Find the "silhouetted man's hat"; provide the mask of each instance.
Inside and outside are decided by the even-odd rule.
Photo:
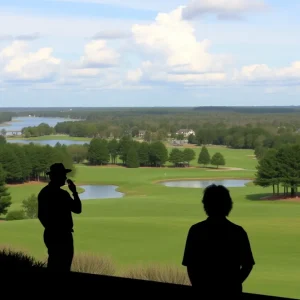
[[[50,171],[46,173],[47,175],[52,174],[64,174],[68,173],[72,171],[71,169],[66,169],[62,163],[54,163],[54,164],[50,166]]]

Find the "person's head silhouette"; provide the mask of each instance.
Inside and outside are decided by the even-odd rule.
[[[213,184],[205,188],[203,197],[202,202],[204,206],[204,209],[208,217],[227,217],[232,209],[233,203],[228,189],[221,185],[217,185]]]
[[[50,171],[46,173],[49,177],[52,184],[60,187],[64,185],[65,185],[66,179],[67,179],[66,174],[72,171],[71,169],[66,169],[62,163],[54,163],[54,164],[50,166]]]

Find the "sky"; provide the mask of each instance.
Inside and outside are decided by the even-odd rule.
[[[198,106],[300,105],[300,18],[300,1],[294,0],[148,0],[0,0],[0,108],[5,107],[94,106],[101,107]]]

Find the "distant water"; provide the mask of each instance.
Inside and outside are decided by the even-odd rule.
[[[162,185],[169,187],[173,187],[192,188],[205,188],[210,185],[213,184],[219,185],[223,185],[226,187],[243,187],[248,183],[252,181],[250,180],[236,179],[227,179],[225,180],[183,180],[169,181],[161,182]]]
[[[18,118],[13,118],[13,120],[7,124],[0,124],[0,130],[4,129],[7,131],[15,131],[13,130],[19,131],[26,127],[30,127],[37,126],[42,123],[45,123],[52,127],[54,127],[57,123],[61,122],[70,121],[79,121],[76,119],[59,118],[37,117],[16,117]],[[37,144],[54,146],[58,142],[61,144],[67,145],[77,144],[82,145],[90,142],[86,141],[82,141],[62,140],[33,140],[29,139],[23,140],[13,139],[15,140],[7,140],[7,142],[12,143],[17,143],[26,144],[33,143]],[[20,134],[22,133],[18,133],[18,135]]]
[[[30,144],[31,143],[37,144],[55,146],[57,142],[58,143],[62,144],[67,146],[75,144],[82,145],[86,143],[91,143],[88,141],[81,141],[63,140],[32,140],[28,139],[24,140],[13,139],[13,140],[8,139],[7,142],[12,143]]]
[[[119,187],[118,186],[110,185],[83,185],[79,187],[85,188],[85,192],[79,195],[81,200],[99,199],[116,198],[121,198],[125,195],[115,190]]]
[[[57,123],[61,122],[70,121],[79,121],[74,119],[61,118],[57,118],[39,117],[17,117],[12,119],[12,122],[11,122],[4,124],[0,124],[0,130],[4,129],[8,131],[12,131],[14,130],[18,131],[25,127],[33,126],[37,126],[42,123],[45,123],[52,127],[54,127]]]

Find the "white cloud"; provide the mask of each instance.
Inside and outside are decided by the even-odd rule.
[[[214,55],[209,52],[211,42],[206,39],[201,41],[197,41],[193,26],[188,22],[182,19],[182,6],[167,14],[163,13],[158,14],[155,22],[148,25],[134,25],[132,29],[133,34],[136,44],[142,47],[147,54],[151,54],[154,58],[135,70],[131,70],[127,78],[135,81],[147,74],[149,80],[163,80],[164,77],[166,81],[173,82],[183,82],[181,83],[216,81],[224,80],[226,76],[224,72],[226,66],[232,60],[228,57],[223,55]]]
[[[111,30],[105,30],[100,31],[91,38],[96,40],[98,39],[105,40],[112,40],[119,39],[130,38],[131,37],[131,33],[130,31],[118,30],[115,29]]]
[[[265,64],[260,64],[248,65],[241,68],[241,70],[235,70],[232,80],[239,82],[260,82],[264,84],[267,84],[271,82],[277,82],[283,85],[296,84],[300,85],[300,61],[294,61],[291,65],[287,67],[277,68],[273,68]]]
[[[127,74],[127,79],[132,82],[136,82],[140,81],[140,80],[142,77],[143,73],[141,69],[142,68],[138,68],[135,70],[129,70]]]
[[[264,1],[252,0],[192,0],[183,10],[183,19],[191,19],[208,14],[215,14],[220,19],[239,19],[242,15],[246,13],[257,12],[265,11],[267,7]]]
[[[53,48],[41,48],[35,52],[30,52],[28,43],[24,41],[15,41],[9,46],[1,50],[0,51],[0,67],[2,67],[2,76],[4,80],[9,81],[35,81],[50,80],[58,71],[61,60],[52,56]]]
[[[85,45],[84,54],[85,55],[81,57],[80,61],[81,65],[85,67],[86,68],[98,68],[109,67],[117,65],[120,57],[119,53],[117,53],[114,49],[110,48],[107,46],[107,42],[104,40],[94,40]]]
[[[271,93],[276,90],[272,86],[286,86],[299,84],[300,78],[300,62],[297,61],[286,67],[276,68],[266,64],[253,64],[238,68],[234,67],[232,57],[213,53],[211,40],[207,39],[206,34],[210,39],[212,30],[207,32],[207,25],[199,22],[196,26],[182,16],[194,7],[197,16],[206,13],[227,16],[239,15],[264,8],[262,2],[241,0],[230,1],[205,0],[193,2],[186,7],[181,6],[168,13],[159,13],[152,23],[130,21],[85,19],[77,18],[22,16],[18,17],[22,28],[15,21],[17,17],[10,14],[0,14],[0,34],[1,44],[13,39],[12,44],[0,50],[0,77],[2,82],[28,82],[38,88],[37,82],[41,87],[54,88],[82,88],[91,90],[100,89],[143,89],[159,85],[169,86],[178,85],[190,88],[199,86],[244,85],[253,84],[270,86],[265,93]],[[226,47],[232,43],[240,44],[241,40],[235,41],[236,36],[224,35],[222,31],[212,38]],[[252,36],[247,32],[245,39],[250,41]],[[46,48],[42,43],[46,40],[51,46]],[[28,33],[35,32],[37,28],[42,35]],[[197,39],[196,27],[202,38]],[[45,40],[38,40],[38,36],[46,36]],[[118,40],[125,37],[132,38],[122,41]],[[69,43],[70,39],[75,44]],[[106,32],[103,28],[109,28]],[[260,41],[255,43],[261,43],[263,36]]]

